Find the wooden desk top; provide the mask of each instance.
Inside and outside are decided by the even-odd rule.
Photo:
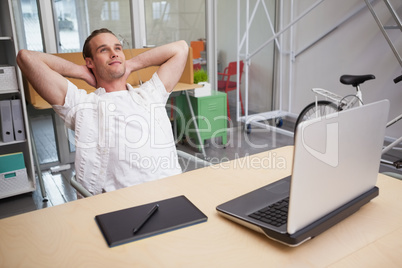
[[[291,248],[270,240],[262,235],[232,222],[218,215],[215,208],[219,204],[281,178],[290,174],[293,147],[284,147],[275,150],[167,178],[72,202],[0,220],[0,267],[76,267],[80,266],[91,267],[271,267],[392,267],[402,266],[402,182],[384,175],[379,175],[378,184],[380,195],[353,215],[312,240],[296,248]],[[143,204],[183,194],[208,216],[207,222],[112,248],[108,247],[94,219],[95,215]]]

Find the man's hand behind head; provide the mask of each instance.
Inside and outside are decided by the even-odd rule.
[[[79,67],[82,69],[83,76],[83,80],[91,86],[97,88],[97,84],[96,79],[92,72],[86,65],[83,65]]]

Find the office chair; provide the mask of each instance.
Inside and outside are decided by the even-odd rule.
[[[196,166],[200,165],[201,167],[205,167],[213,165],[210,162],[206,161],[195,156],[179,150],[177,150],[177,152],[178,156],[186,159],[190,161],[195,163]],[[88,190],[83,187],[81,183],[80,183],[76,180],[75,175],[72,175],[70,179],[70,183],[73,188],[80,194],[85,198],[93,196]]]
[[[76,180],[75,175],[74,174],[70,179],[70,183],[75,190],[85,198],[87,197],[94,196],[86,189]]]
[[[231,81],[231,76],[236,76],[237,74],[237,62],[230,62],[228,66],[228,67],[225,68],[223,73],[219,73],[217,74],[222,76],[220,80],[218,82],[218,89],[219,91],[223,91],[226,93],[237,89],[237,82],[235,81]],[[240,61],[239,72],[240,70],[240,74],[239,81],[241,85],[241,80],[243,71],[244,63],[243,61]],[[240,100],[241,104],[242,112],[243,116],[245,114],[242,99],[241,91],[239,91]],[[227,97],[227,111],[228,117],[230,120],[230,114],[229,103],[228,94]]]
[[[202,68],[200,63],[197,63],[193,64],[193,71],[201,70]]]

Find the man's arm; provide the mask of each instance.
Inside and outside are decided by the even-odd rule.
[[[147,51],[131,59],[126,61],[127,67],[127,71],[130,73],[138,70],[144,68],[151,66],[160,66],[157,72],[159,77],[164,85],[167,91],[171,92],[179,80],[181,76],[185,66],[187,60],[188,52],[188,44],[184,41],[178,41],[176,42],[160,46]]]
[[[17,56],[17,62],[24,75],[41,97],[45,99],[50,105],[63,105],[67,91],[68,85],[66,80],[64,77],[76,78],[81,79],[94,86],[96,83],[94,76],[85,65],[78,65],[56,56],[40,52],[25,50],[20,50]]]

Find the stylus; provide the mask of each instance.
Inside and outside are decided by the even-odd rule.
[[[139,226],[133,229],[133,234],[136,234],[145,224],[155,213],[158,209],[159,208],[159,204],[156,204],[147,214],[140,224],[138,225]]]

